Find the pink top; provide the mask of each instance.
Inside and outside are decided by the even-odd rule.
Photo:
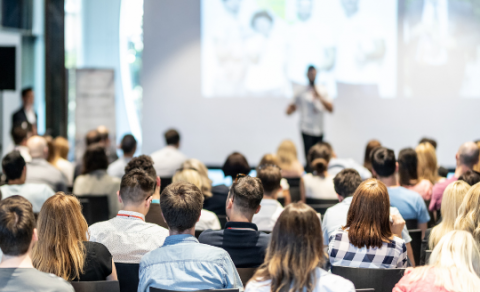
[[[420,181],[420,182],[413,186],[403,186],[408,189],[416,192],[420,194],[425,201],[427,201],[431,199],[432,194],[433,184],[428,180],[424,179]]]
[[[429,210],[431,211],[440,210],[443,195],[444,191],[449,184],[458,180],[459,179],[454,176],[450,178],[445,180],[434,185],[432,192],[432,197],[430,203]]]
[[[391,292],[450,292],[442,287],[436,286],[434,285],[435,279],[435,275],[432,269],[429,270],[425,279],[421,279],[415,282],[410,282],[409,280],[410,276],[409,275],[414,269],[407,269],[404,276],[395,286]]]

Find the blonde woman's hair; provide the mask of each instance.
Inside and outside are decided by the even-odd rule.
[[[196,159],[189,159],[182,164],[183,169],[188,169],[188,168],[196,170],[200,176],[202,181],[202,185],[200,189],[205,197],[208,198],[212,197],[211,188],[212,190],[212,180],[209,179],[208,174],[208,170],[207,168],[200,160]]]
[[[454,230],[462,230],[470,232],[473,236],[476,241],[480,244],[480,183],[477,183],[469,189],[459,209],[459,214],[455,222]]]
[[[435,148],[429,143],[421,143],[415,149],[417,153],[418,163],[418,175],[419,181],[423,179],[429,180],[433,184],[437,183],[438,179],[438,169],[436,153]]]
[[[172,179],[172,183],[181,182],[185,182],[190,183],[194,185],[199,189],[202,190],[202,180],[197,170],[193,169],[183,169],[176,172]]]
[[[282,141],[277,150],[276,156],[277,156],[280,165],[278,165],[282,168],[288,169],[295,161],[298,161],[297,150],[295,144],[290,140],[286,140]]]
[[[59,136],[53,140],[55,149],[56,149],[56,153],[57,157],[63,158],[63,159],[67,160],[69,151],[69,144],[68,140],[63,137]]]
[[[457,181],[448,185],[443,194],[441,206],[442,222],[438,225],[432,229],[429,240],[429,249],[433,250],[443,236],[454,229],[455,222],[457,217],[459,213],[459,209],[467,193],[470,188],[470,185],[463,181]]]
[[[51,273],[70,281],[76,278],[78,279],[83,272],[86,255],[85,247],[82,241],[87,241],[88,227],[87,223],[81,212],[81,206],[77,198],[70,195],[66,195],[62,192],[58,192],[53,196],[46,200],[42,207],[37,221],[38,241],[33,248],[32,259],[34,267],[42,272]]]
[[[480,253],[477,244],[471,234],[464,231],[456,230],[448,233],[442,238],[433,251],[430,257],[428,266],[413,269],[408,276],[408,281],[412,283],[425,280],[430,271],[435,274],[435,278],[434,286],[443,287],[446,291],[455,292],[473,292],[478,291],[480,284]]]
[[[473,170],[479,172],[480,172],[480,159],[479,161],[475,166],[474,164]],[[476,142],[477,147],[480,149],[480,140]]]

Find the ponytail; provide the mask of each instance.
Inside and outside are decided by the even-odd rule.
[[[328,162],[323,158],[318,158],[314,160],[313,160],[311,164],[312,168],[320,175],[324,173],[328,168]]]

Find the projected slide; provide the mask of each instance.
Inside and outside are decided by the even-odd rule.
[[[397,0],[202,0],[202,20],[201,27],[202,49],[202,96],[207,97],[278,97],[291,98],[296,91],[307,85],[306,70],[309,65],[316,66],[318,74],[317,82],[326,86],[332,97],[347,95],[354,91],[357,96],[376,96],[386,98],[395,97],[397,93],[397,30]]]

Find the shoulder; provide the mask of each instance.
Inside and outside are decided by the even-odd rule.
[[[317,280],[317,284],[316,291],[323,291],[354,292],[355,288],[352,282],[348,280],[337,275],[332,274],[318,267],[316,271]]]
[[[33,277],[37,278],[33,281],[35,282],[37,287],[41,285],[41,286],[48,287],[48,291],[64,292],[65,291],[74,291],[73,288],[70,283],[69,283],[62,278],[59,277],[53,274],[46,273],[36,270],[35,270],[31,272],[35,274],[35,276]]]
[[[202,232],[198,238],[199,242],[207,244],[216,242],[217,241],[222,239],[224,234],[224,230],[213,230],[209,229]]]
[[[246,284],[245,292],[270,292],[271,288],[271,280],[261,281],[257,281],[257,279],[251,279],[253,280],[249,281],[247,285]]]
[[[101,243],[95,242],[85,241],[83,243],[88,253],[89,252],[94,252],[97,254],[106,254],[111,256],[111,254],[107,247]]]
[[[205,218],[207,220],[215,220],[217,217],[218,216],[214,213],[208,210],[204,209],[202,209],[201,212],[201,216]]]
[[[109,220],[95,223],[90,226],[89,227],[88,229],[90,234],[91,234],[112,228],[112,223],[109,221],[113,219],[111,219]]]

